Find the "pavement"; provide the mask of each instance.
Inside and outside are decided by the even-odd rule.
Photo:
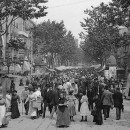
[[[56,114],[55,114],[53,119],[50,119],[49,117],[49,113],[47,110],[46,117],[47,118],[42,119],[41,117],[37,119],[33,120],[31,120],[29,116],[24,114],[22,114],[22,106],[20,103],[19,108],[21,114],[20,118],[16,119],[11,119],[10,123],[9,124],[6,128],[0,128],[0,130],[2,129],[3,130],[130,130],[130,100],[124,100],[124,113],[122,113],[122,119],[120,120],[116,120],[115,121],[116,117],[115,109],[111,110],[110,114],[110,118],[104,121],[103,124],[104,125],[98,126],[100,125],[96,125],[92,122],[93,118],[90,114],[88,117],[88,121],[86,122],[80,122],[81,118],[78,112],[77,114],[74,118],[75,121],[71,123],[70,127],[66,128],[57,128],[56,125]],[[16,88],[18,91],[18,93],[19,95],[24,88],[24,86],[17,86]]]

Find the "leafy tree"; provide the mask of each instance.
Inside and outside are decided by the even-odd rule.
[[[68,60],[70,62],[74,61],[74,57],[76,48],[75,40],[73,34],[69,31],[68,33],[66,29],[63,21],[59,22],[53,21],[47,20],[49,21],[44,21],[44,22],[38,25],[31,30],[33,30],[34,40],[34,54],[38,54],[42,55],[50,53],[49,62],[50,65],[48,66],[53,66],[55,57],[58,55],[61,57],[60,60],[61,64],[68,64]]]
[[[62,20],[60,23],[58,23],[54,21],[51,22],[49,19],[47,22],[44,22],[38,25],[32,29],[33,31],[34,38],[34,42],[35,46],[41,45],[39,46],[41,46],[40,53],[43,54],[47,52],[51,52],[53,53],[61,51],[61,46],[60,42],[61,43],[64,36],[66,32],[65,28],[64,30],[64,24]],[[37,47],[34,49],[38,49]]]
[[[75,50],[77,50],[74,37],[71,31],[69,31],[64,38],[64,43],[62,47],[63,47],[62,50],[61,56],[62,62],[63,64],[67,64],[67,62],[73,62],[74,63],[76,59],[75,56],[75,55],[77,51]]]
[[[25,20],[30,19],[37,18],[41,17],[46,16],[47,12],[45,12],[45,8],[46,10],[47,8],[44,4],[48,1],[44,0],[0,0],[0,19],[1,23],[0,21],[1,26],[6,23],[6,28],[4,31],[3,29],[0,35],[1,35],[1,36],[5,34],[7,31],[12,22],[16,20],[16,19],[20,17],[24,19]]]
[[[102,9],[103,15],[105,10],[105,13],[106,11],[105,15],[107,19],[106,18],[106,23],[113,26],[124,26],[128,28],[129,30],[130,24],[130,15],[129,4],[129,0],[112,0],[112,2],[109,2],[111,3],[105,5]],[[125,3],[127,6],[124,6]]]
[[[48,20],[46,23],[45,21],[42,23],[37,25],[36,27],[32,28],[34,37],[34,53],[37,54],[39,52],[40,55],[43,55],[48,53],[49,52],[51,54],[49,60],[50,58],[49,63],[51,65],[52,65],[54,61],[54,58],[57,52],[59,54],[62,50],[62,43],[63,43],[62,41],[66,32],[63,21],[60,22],[60,23],[53,21]]]
[[[130,1],[128,0],[114,0],[112,1],[119,2],[122,8],[128,8],[130,5]]]
[[[111,8],[107,5],[103,3],[101,3],[100,6],[96,7],[92,7],[92,9],[90,10],[85,10],[85,13],[88,17],[84,19],[84,22],[81,22],[81,25],[87,33],[85,34],[80,34],[80,35],[84,40],[84,41],[81,46],[87,55],[88,55],[93,59],[98,62],[103,63],[101,62],[105,62],[106,57],[112,52],[113,52],[117,49],[116,48],[120,46],[120,42],[121,38],[119,34],[119,30],[117,26],[113,26],[115,25],[113,19],[114,19],[113,16],[114,18],[112,11],[113,13],[113,10],[111,11],[112,8]]]

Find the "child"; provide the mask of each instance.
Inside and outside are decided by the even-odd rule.
[[[81,103],[80,114],[82,117],[81,122],[84,121],[87,121],[87,116],[89,113],[88,103],[88,99],[86,93],[87,92],[83,92],[83,95],[81,99]],[[84,119],[85,116],[85,120]]]

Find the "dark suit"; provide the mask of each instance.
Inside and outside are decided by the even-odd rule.
[[[110,108],[114,103],[113,100],[113,95],[109,90],[105,90],[102,95],[101,99],[103,106],[104,119],[109,118]]]
[[[89,105],[88,103],[89,109],[89,110],[93,110],[93,99],[94,95],[92,90],[90,91],[89,89],[87,92],[88,101]]]
[[[52,112],[53,104],[53,91],[46,88],[44,88],[41,93],[41,94],[43,98],[44,107],[43,110],[43,117],[45,117],[46,107],[48,106],[50,113]]]
[[[47,93],[47,103],[50,113],[51,114],[53,106],[53,91],[51,90],[50,89]]]
[[[121,117],[121,112],[123,100],[122,93],[118,91],[116,91],[113,96],[114,102],[114,107],[116,107],[116,118],[118,121]]]
[[[51,114],[51,119],[53,117],[54,113],[55,112],[56,112],[58,104],[59,98],[59,92],[60,94],[59,90],[54,90],[52,96],[53,96],[52,99],[52,106],[53,106]]]
[[[43,119],[45,116],[45,115],[47,104],[47,88],[43,88],[41,92],[41,97],[42,95],[44,107],[42,107]]]

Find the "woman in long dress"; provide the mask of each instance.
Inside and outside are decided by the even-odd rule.
[[[69,111],[67,106],[67,102],[66,98],[65,98],[63,93],[60,93],[60,97],[58,101],[57,117],[56,126],[59,127],[68,127],[70,124],[70,120]]]
[[[0,128],[3,127],[3,120],[5,116],[6,112],[6,100],[4,99],[2,94],[0,94]]]
[[[19,117],[20,115],[20,113],[18,107],[18,102],[20,105],[20,98],[17,94],[17,92],[18,91],[14,90],[12,95],[11,102],[11,118],[14,119]]]
[[[33,106],[36,110],[37,108],[37,117],[39,117],[41,108],[41,92],[40,87],[37,88],[36,86],[35,91],[33,94],[33,95],[35,99],[33,103],[34,103],[35,101],[35,105],[33,104]]]
[[[100,95],[97,94],[93,99],[94,104],[95,102],[96,114],[94,115],[93,122],[94,122],[98,125],[102,125],[103,124],[102,111],[102,102],[100,98]]]
[[[73,118],[76,114],[76,104],[75,106],[76,102],[75,104],[76,100],[76,99],[74,95],[73,96],[73,91],[72,89],[69,93],[69,95],[67,97],[68,103],[68,107],[70,116],[70,120],[73,121],[74,121]]]
[[[10,112],[11,104],[11,96],[9,92],[10,91],[7,91],[6,96],[6,111],[9,112]]]
[[[33,101],[37,99],[35,98],[33,90],[30,90],[30,93],[28,97],[25,102],[25,105],[29,100],[29,111],[31,119],[36,119],[37,115],[37,109],[33,107]]]
[[[90,113],[88,106],[88,99],[86,93],[84,91],[82,98],[81,99],[81,103],[80,114],[82,117],[81,121],[88,121],[87,120],[87,115],[91,114]],[[85,116],[85,120],[84,119]]]

